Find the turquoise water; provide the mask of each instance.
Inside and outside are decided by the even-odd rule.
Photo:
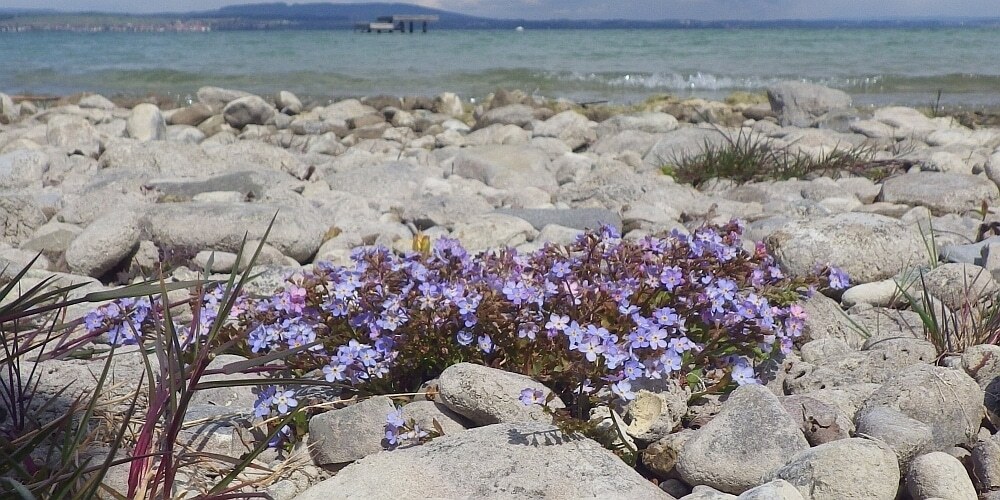
[[[429,95],[452,90],[465,97],[480,97],[499,87],[520,88],[549,97],[636,102],[658,92],[718,99],[736,90],[755,91],[782,79],[804,80],[840,88],[852,94],[858,103],[926,105],[933,103],[940,88],[944,104],[979,106],[1000,104],[1000,29],[793,29],[667,30],[435,31],[424,34],[374,34],[343,31],[304,31],[173,33],[0,33],[0,92],[64,94],[81,91],[121,94],[161,93],[185,100],[204,84],[268,93],[283,89],[318,98],[382,94]]]

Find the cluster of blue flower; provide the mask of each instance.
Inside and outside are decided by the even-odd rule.
[[[398,408],[388,413],[385,426],[385,439],[384,444],[387,448],[392,449],[407,443],[414,444],[419,443],[421,439],[428,437],[430,435],[428,431],[422,430],[417,424],[412,421],[408,422],[402,417],[402,408]]]
[[[88,332],[94,334],[102,332],[106,332],[111,343],[117,345],[134,345],[140,343],[144,329],[149,326],[149,322],[152,321],[152,304],[148,298],[122,298],[99,307],[87,314],[84,319],[84,325]]]
[[[404,381],[395,386],[413,387],[458,360],[503,366],[542,378],[562,396],[583,395],[604,388],[623,400],[634,398],[633,383],[639,379],[682,378],[692,373],[715,385],[758,383],[756,369],[761,363],[787,354],[804,329],[805,312],[794,301],[821,286],[845,288],[849,278],[836,268],[822,266],[814,278],[786,278],[762,245],[743,247],[743,226],[736,221],[720,227],[703,227],[688,235],[679,232],[627,242],[611,227],[583,234],[569,246],[548,245],[530,254],[509,249],[472,256],[453,239],[438,239],[428,252],[398,256],[383,248],[361,248],[352,255],[353,266],[343,267],[320,263],[311,271],[291,276],[283,289],[269,297],[242,299],[230,315],[231,338],[243,337],[247,356],[310,346],[285,360],[303,373],[320,369],[327,381],[359,385],[380,380]],[[263,393],[255,409],[260,417],[283,412],[297,403],[291,391]],[[110,328],[120,314],[117,308],[87,323]],[[212,320],[220,295],[206,295],[202,315]],[[521,399],[534,402],[533,392]]]

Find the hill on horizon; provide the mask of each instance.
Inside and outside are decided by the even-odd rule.
[[[519,26],[529,29],[622,29],[675,28],[807,27],[894,27],[907,26],[924,27],[970,25],[997,25],[998,19],[906,19],[860,20],[833,19],[827,20],[728,20],[708,21],[681,19],[558,19],[538,20],[485,18],[406,3],[313,3],[293,4],[276,2],[272,3],[230,5],[213,11],[191,12],[186,16],[202,18],[234,18],[259,21],[283,19],[292,23],[289,27],[308,29],[350,28],[356,23],[375,21],[378,17],[396,14],[409,15],[427,14],[438,15],[441,21],[432,24],[437,29],[512,29]]]
[[[519,26],[529,29],[657,29],[724,28],[805,28],[838,27],[851,28],[862,27],[881,28],[904,27],[983,26],[1000,26],[1000,19],[890,19],[868,20],[832,19],[824,20],[724,20],[710,21],[679,19],[560,19],[538,20],[485,18],[406,3],[334,3],[326,2],[289,4],[281,2],[254,4],[235,4],[212,10],[177,13],[125,14],[124,16],[139,18],[202,20],[211,21],[213,29],[229,30],[278,29],[351,29],[358,23],[374,22],[378,17],[397,14],[408,15],[430,14],[439,16],[439,21],[432,24],[432,29],[512,29]],[[7,18],[25,16],[41,17],[54,16],[67,17],[100,14],[123,16],[119,13],[66,12],[49,9],[16,9],[0,8],[0,15]]]

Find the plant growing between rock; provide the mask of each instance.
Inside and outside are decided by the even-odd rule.
[[[817,158],[802,152],[793,152],[787,147],[775,146],[774,141],[742,127],[735,135],[723,132],[724,142],[720,145],[706,140],[699,155],[664,158],[661,170],[665,175],[673,176],[677,181],[697,187],[712,179],[728,179],[740,184],[752,182],[783,180],[795,178],[804,179],[821,176],[836,178],[845,175],[863,176],[876,181],[882,180],[913,165],[910,161],[898,159],[878,160],[874,158],[875,148],[867,146],[837,148]]]
[[[639,387],[653,387],[665,379],[681,380],[695,389],[696,394],[727,391],[737,385],[757,382],[756,368],[787,353],[803,328],[804,311],[794,302],[817,286],[829,284],[829,278],[789,279],[783,275],[763,248],[743,249],[739,222],[720,227],[703,227],[689,236],[677,233],[628,242],[610,228],[584,234],[570,246],[549,245],[528,255],[508,249],[473,257],[452,240],[438,240],[425,252],[397,256],[384,249],[357,250],[352,268],[319,264],[312,272],[295,274],[274,296],[247,299],[246,305],[223,330],[223,336],[240,354],[259,359],[281,356],[287,375],[279,383],[311,376],[354,387],[362,395],[413,391],[452,364],[468,361],[528,375],[552,387],[568,405],[563,420],[587,421],[590,409],[600,401],[632,399]],[[823,268],[835,286],[844,286],[846,278],[837,270]],[[257,408],[262,414],[271,415],[271,399],[259,398]]]

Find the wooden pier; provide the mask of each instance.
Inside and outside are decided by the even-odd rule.
[[[380,33],[397,31],[405,34],[408,23],[409,33],[414,33],[414,23],[421,23],[421,31],[425,34],[428,30],[428,24],[439,20],[439,16],[435,15],[394,15],[379,17],[376,22],[366,23],[359,23],[355,25],[355,31],[371,32]]]

